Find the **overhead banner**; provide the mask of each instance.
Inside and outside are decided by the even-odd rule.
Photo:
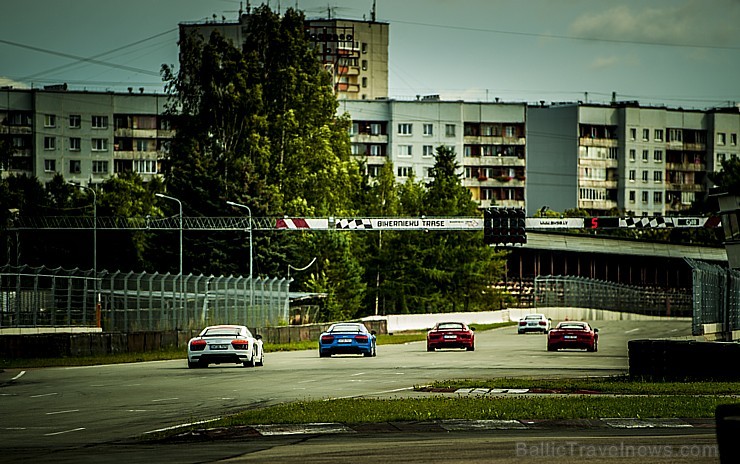
[[[525,221],[525,227],[533,229],[578,229],[584,227],[584,218],[527,218]]]
[[[483,229],[483,218],[368,218],[366,219],[338,219],[335,224],[335,228],[341,230],[437,230],[479,230]]]

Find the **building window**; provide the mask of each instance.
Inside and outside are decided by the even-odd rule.
[[[56,160],[52,159],[45,159],[44,162],[44,171],[47,172],[55,172],[56,170]]]
[[[662,204],[662,192],[654,192],[653,195],[653,203],[656,204]]]
[[[363,88],[367,88],[367,85],[368,81],[367,77],[362,77],[362,86]]]
[[[654,182],[658,183],[661,182],[662,182],[662,176],[663,172],[661,171],[654,171]]]
[[[401,135],[412,135],[412,124],[410,123],[399,123],[398,126],[398,134]]]
[[[505,132],[505,137],[516,137],[516,127],[514,126],[505,126],[504,130]]]
[[[730,145],[735,146],[737,145],[737,134],[735,133],[731,133],[730,136]]]
[[[649,137],[650,133],[649,129],[643,129],[643,133],[642,138],[643,141],[649,141]]]
[[[69,139],[69,147],[70,151],[80,151],[81,147],[81,139],[76,137],[73,137]]]
[[[370,126],[370,134],[373,135],[380,135],[381,133],[381,124],[377,123],[371,123]]]
[[[370,145],[369,148],[369,154],[372,156],[383,156],[382,147],[381,145]]]
[[[633,162],[636,160],[636,150],[634,149],[630,149],[629,152],[629,160]]]
[[[642,181],[644,182],[648,182],[648,171],[644,170],[643,172],[642,170]]]
[[[373,178],[374,178],[378,177],[380,172],[381,166],[377,165],[368,165],[367,169],[368,177]]]
[[[446,124],[445,127],[445,133],[446,137],[455,137],[455,125],[453,124]]]
[[[649,159],[649,150],[643,150],[642,153],[642,161],[647,162]]]
[[[662,162],[663,158],[663,151],[661,150],[655,150],[654,153],[654,161],[659,163]]]
[[[413,169],[412,167],[404,166],[398,166],[397,171],[398,177],[409,177],[414,174],[413,173]]]
[[[635,191],[631,190],[629,192],[629,202],[634,203],[635,201]]]
[[[368,52],[368,44],[366,43],[362,43],[361,48],[362,53],[365,54]]]
[[[636,179],[636,171],[634,170],[630,170],[629,173],[629,181],[630,181],[634,182]]]
[[[97,116],[93,115],[92,118],[92,128],[99,129],[104,129],[108,127],[108,116]]]
[[[146,139],[136,139],[136,150],[141,152],[146,151],[150,151],[150,141]]]
[[[682,129],[669,129],[668,134],[668,142],[682,142]]]
[[[720,145],[725,145],[726,143],[726,134],[721,132],[717,134],[717,144]]]
[[[79,160],[70,160],[69,165],[69,172],[72,174],[77,174],[81,173],[81,161]]]
[[[52,114],[46,114],[48,115],[44,115],[44,127],[48,128],[52,128],[56,127],[56,116]]]
[[[630,128],[629,132],[630,136],[630,140],[634,141],[636,140],[636,136],[637,130],[636,128]]]
[[[81,116],[79,115],[69,115],[69,127],[72,128],[80,128],[81,126]]]
[[[95,139],[95,138],[91,140],[92,146],[92,151],[107,151],[107,144],[108,140],[106,139]]]
[[[362,60],[362,69],[363,71],[367,71],[368,67],[368,61],[366,60]]]
[[[655,141],[660,142],[662,142],[664,133],[663,129],[655,129],[654,134]]]
[[[648,191],[643,191],[641,197],[642,195],[642,203],[648,203],[649,193]]]
[[[426,136],[432,136],[433,134],[433,124],[423,124],[423,135]]]
[[[106,160],[93,160],[92,163],[92,173],[95,174],[107,174],[108,172],[108,161]]]
[[[482,146],[482,155],[485,156],[494,156],[494,152],[493,147],[492,145],[486,145]]]
[[[156,174],[156,160],[134,160],[134,171],[138,173],[145,174]]]
[[[434,150],[432,145],[424,145],[423,148],[423,156],[426,157],[432,157],[434,154]]]
[[[54,137],[44,137],[44,149],[47,150],[55,150],[56,146],[56,138]]]
[[[399,156],[405,157],[409,157],[412,156],[412,145],[400,145],[398,146],[399,150]]]

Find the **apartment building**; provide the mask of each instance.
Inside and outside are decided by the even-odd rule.
[[[169,142],[173,134],[168,119],[163,116],[166,96],[155,94],[134,93],[132,88],[128,93],[70,91],[64,86],[53,86],[45,89],[0,89],[0,138],[7,140],[13,149],[9,167],[2,175],[23,174],[37,177],[42,183],[49,182],[57,172],[62,174],[66,180],[86,186],[99,183],[116,174],[127,171],[138,172],[145,182],[161,173],[161,164],[168,154]]]
[[[641,216],[676,215],[687,211],[695,200],[706,194],[711,181],[706,174],[721,170],[721,160],[738,156],[737,136],[740,131],[740,113],[736,107],[703,111],[661,107],[644,107],[635,102],[614,102],[610,104],[565,103],[529,107],[527,114],[527,210],[530,215],[545,206],[557,211],[578,208],[586,210],[595,215],[604,215],[616,208]]]
[[[397,181],[403,183],[412,175],[418,180],[429,182],[437,147],[444,146],[453,150],[457,155],[463,185],[471,191],[472,197],[484,207],[492,205],[524,207],[526,180],[526,142],[525,138],[526,116],[526,104],[520,103],[441,101],[434,95],[414,101],[380,100],[370,101],[340,100],[338,114],[348,114],[352,120],[351,139],[351,153],[365,164],[370,178],[376,177],[383,164],[392,161]]]
[[[307,19],[305,24],[307,37],[313,44],[320,60],[333,77],[335,93],[339,99],[359,100],[388,98],[388,66],[389,24],[373,20],[365,21],[342,19]],[[246,39],[246,26],[250,19],[249,8],[246,13],[240,12],[238,21],[213,21],[179,24],[181,38],[194,33],[206,39],[215,30],[236,46],[241,46]]]

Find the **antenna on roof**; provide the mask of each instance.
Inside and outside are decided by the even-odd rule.
[[[373,4],[371,12],[371,21],[374,22],[376,21],[376,0],[373,0]]]

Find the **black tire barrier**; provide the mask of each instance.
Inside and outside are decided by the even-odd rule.
[[[724,404],[717,407],[715,413],[717,441],[721,464],[740,463],[740,447],[738,447],[736,441],[740,434],[740,404]]]
[[[628,342],[629,374],[631,378],[642,378],[650,380],[740,380],[740,364],[736,363],[740,356],[740,344],[735,342],[704,342],[689,340],[632,340]]]

